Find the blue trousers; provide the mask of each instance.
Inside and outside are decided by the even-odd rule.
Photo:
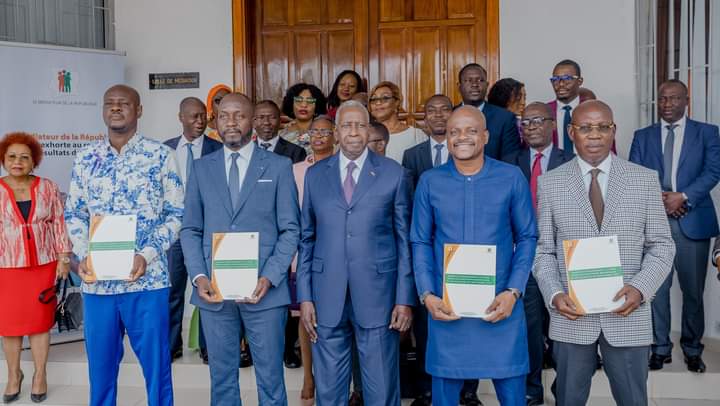
[[[497,396],[499,402],[501,406],[526,406],[525,387],[526,375],[521,375],[516,377],[501,379],[492,379]],[[432,376],[432,402],[433,406],[458,406],[460,398],[460,393],[465,381],[462,379],[451,379]]]
[[[207,344],[211,382],[211,406],[241,406],[239,379],[240,347],[239,337],[245,336],[248,342],[254,364],[259,404],[265,406],[287,406],[287,397],[284,379],[283,358],[285,325],[287,320],[288,308],[284,306],[258,311],[241,311],[234,301],[226,301],[219,311],[200,310]]]
[[[316,388],[316,401],[318,406],[335,406],[348,404],[349,386],[352,365],[352,342],[354,337],[358,351],[362,385],[363,400],[366,405],[389,406],[400,406],[399,357],[399,335],[397,331],[389,329],[387,325],[375,328],[366,329],[359,326],[354,319],[351,302],[348,294],[339,326],[331,327],[317,326],[318,341],[312,345],[313,366]]]
[[[173,396],[170,354],[168,344],[168,288],[158,290],[112,295],[83,294],[84,308],[84,327],[85,343],[88,360],[90,385],[90,406],[115,406],[117,398],[117,381],[120,363],[124,354],[123,338],[127,331],[131,346],[138,359],[146,381],[147,404],[151,406],[173,406]]]

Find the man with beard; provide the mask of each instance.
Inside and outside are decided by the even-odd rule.
[[[525,377],[528,371],[527,332],[523,306],[514,306],[523,294],[531,268],[536,245],[537,233],[528,183],[518,168],[485,156],[483,149],[488,139],[483,113],[467,105],[456,110],[447,122],[447,144],[452,160],[425,173],[419,181],[414,201],[411,238],[416,286],[421,301],[431,317],[428,324],[428,344],[426,356],[426,369],[432,376],[432,404],[438,406],[457,406],[465,380],[492,379],[501,405],[525,406]],[[492,245],[496,247],[495,299],[486,310],[487,318],[460,318],[443,301],[444,248],[446,244]]]
[[[256,104],[254,120],[254,128],[257,135],[257,145],[264,149],[289,158],[295,163],[303,161],[306,157],[306,150],[286,140],[279,136],[280,123],[280,111],[277,105],[271,100],[264,100]]]

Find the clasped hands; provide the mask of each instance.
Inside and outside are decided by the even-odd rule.
[[[662,197],[666,212],[670,216],[674,218],[678,219],[682,217],[687,213],[689,209],[686,204],[686,200],[682,193],[678,192],[663,192]]]
[[[504,291],[497,295],[486,311],[489,316],[483,319],[494,324],[511,316],[512,311],[517,300],[511,291]],[[456,315],[439,297],[432,294],[428,294],[425,299],[425,305],[430,315],[434,320],[441,321],[452,321],[460,319],[460,316]]]
[[[139,254],[135,254],[132,267],[129,275],[128,282],[134,282],[144,275],[146,271],[147,262],[143,256]],[[87,263],[88,258],[87,257],[79,263],[78,272],[84,282],[90,284],[96,282],[92,278],[93,273],[89,269]]]
[[[624,304],[611,312],[624,317],[628,316],[640,306],[643,297],[641,292],[636,288],[630,285],[626,285],[614,296],[613,301],[617,302],[624,296],[625,300]],[[585,315],[577,309],[576,305],[567,293],[562,292],[556,295],[553,299],[552,304],[559,313],[570,320],[575,320]]]
[[[218,292],[214,290],[210,282],[206,276],[203,275],[196,279],[195,283],[199,297],[207,302],[216,303],[221,300]],[[255,304],[259,303],[269,290],[272,285],[268,278],[260,276],[258,279],[256,287],[250,297],[235,301],[238,303]]]
[[[300,304],[301,320],[303,326],[308,333],[311,342],[316,343],[318,339],[317,330],[317,318],[314,303],[310,301],[305,301]],[[412,323],[412,309],[410,306],[398,304],[394,306],[391,317],[389,328],[402,332],[408,331]]]

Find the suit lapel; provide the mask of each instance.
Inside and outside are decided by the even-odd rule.
[[[344,193],[342,187],[342,180],[340,179],[339,156],[340,152],[327,159],[326,170],[325,174],[327,182],[334,191],[337,199],[343,207],[348,207],[344,197]]]
[[[265,171],[267,166],[266,157],[267,152],[258,147],[256,147],[253,152],[242,184],[238,201],[238,206],[234,213],[233,218],[235,217],[242,208],[256,186],[257,182]]]
[[[203,135],[203,144],[201,152],[201,156],[204,156],[212,152],[213,152],[210,140],[208,136]]]
[[[367,158],[358,179],[358,181],[349,206],[351,208],[359,201],[368,190],[370,190],[378,177],[378,165],[375,154],[369,151],[368,152]]]
[[[530,157],[530,149],[525,149],[521,151],[516,155],[516,163],[520,168],[527,179],[530,180],[531,178]]]
[[[430,142],[429,140],[423,143],[422,142],[419,153],[420,165],[421,171],[425,171],[433,168],[433,153],[430,146]]]
[[[602,224],[602,229],[606,229],[612,220],[620,204],[621,199],[625,192],[625,187],[626,183],[624,182],[625,168],[622,162],[618,158],[613,158],[609,175],[605,201],[604,207],[605,207]]]
[[[696,125],[694,121],[686,117],[686,125],[683,136],[683,141],[678,162],[677,173],[680,173],[680,169],[682,166],[689,153],[690,148],[694,145],[702,145],[699,141],[695,140],[698,133]]]
[[[585,215],[586,219],[596,232],[598,232],[597,222],[589,200],[589,195],[584,183],[582,174],[576,157],[576,159],[570,170],[572,171],[568,187],[572,193],[576,196],[576,201]]]
[[[549,171],[556,168],[564,163],[561,156],[560,155],[560,151],[557,147],[553,147],[549,158],[547,169],[547,171]]]
[[[274,150],[271,152],[273,152],[280,155],[286,156],[285,153],[285,147],[286,147],[284,142],[285,140],[281,138],[279,138]]]
[[[664,169],[664,160],[662,148],[661,126],[657,124],[652,127],[649,135],[650,139],[649,146],[648,144],[649,152],[652,156],[653,161],[657,163],[657,167],[660,168],[658,172],[659,173],[659,177],[662,181]]]
[[[216,190],[217,195],[225,208],[229,216],[233,216],[232,203],[230,197],[224,159],[225,156],[222,150],[221,150],[212,156],[211,163],[211,170],[212,174],[210,181]]]

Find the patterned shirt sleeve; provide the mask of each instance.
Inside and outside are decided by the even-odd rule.
[[[73,252],[81,262],[88,254],[88,239],[90,215],[87,203],[87,197],[84,187],[86,180],[83,175],[83,167],[82,154],[78,154],[73,166],[72,174],[66,202],[64,216],[69,238],[72,243],[73,248]]]

